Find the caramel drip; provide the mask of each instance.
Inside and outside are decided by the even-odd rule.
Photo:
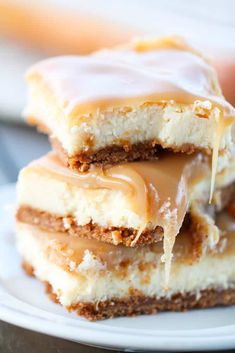
[[[150,227],[154,228],[158,225],[164,229],[164,241],[163,243],[164,255],[162,259],[165,263],[166,284],[169,279],[173,247],[188,208],[189,197],[191,189],[198,180],[205,177],[209,172],[208,161],[200,154],[190,156],[182,154],[165,153],[160,159],[155,161],[137,162],[122,164],[116,166],[99,168],[95,167],[85,173],[75,173],[62,165],[56,154],[51,153],[37,161],[32,163],[30,168],[35,168],[40,170],[40,172],[48,174],[69,184],[73,184],[80,188],[95,189],[99,188],[122,191],[131,206],[131,208],[142,220],[138,234],[132,244],[134,246],[139,236],[144,229]]]
[[[219,150],[221,142],[222,139],[226,129],[230,124],[231,126],[231,118],[229,119],[224,119],[223,116],[222,112],[218,109],[216,111],[215,129],[214,132],[214,142],[212,158],[211,175],[211,181],[210,194],[209,203],[211,203],[215,186],[217,168],[218,162]]]

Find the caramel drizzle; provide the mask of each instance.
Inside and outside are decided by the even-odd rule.
[[[222,112],[218,109],[216,111],[216,120],[215,122],[216,124],[214,132],[214,143],[212,156],[211,171],[211,179],[210,192],[209,203],[211,203],[213,196],[214,190],[215,188],[216,176],[218,161],[220,144],[225,132],[226,128],[233,123],[233,117],[227,118],[229,119],[224,119],[223,116]]]

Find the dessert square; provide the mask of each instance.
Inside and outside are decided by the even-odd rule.
[[[207,60],[199,53],[179,38],[165,38],[151,41],[138,41],[124,47],[101,51],[87,56],[69,56],[48,59],[35,65],[28,71],[27,78],[29,90],[29,98],[25,113],[28,122],[36,125],[42,130],[49,134],[55,148],[65,163],[73,169],[83,171],[88,170],[92,164],[98,165],[117,164],[121,162],[156,159],[165,148],[175,152],[191,153],[200,150],[210,155],[214,150],[215,165],[217,155],[231,146],[231,127],[234,122],[234,109],[222,96],[215,72]]]
[[[203,241],[199,242],[194,240],[187,226],[178,235],[174,249],[170,281],[166,289],[164,279],[164,265],[161,260],[163,244],[160,242],[156,244],[141,247],[129,248],[122,245],[116,246],[98,241],[69,237],[62,233],[53,233],[40,230],[39,227],[21,223],[17,223],[17,240],[18,248],[23,258],[25,268],[29,274],[33,274],[46,284],[47,291],[52,300],[61,304],[70,311],[75,311],[80,315],[90,320],[97,320],[121,316],[129,316],[141,314],[151,314],[162,311],[183,311],[195,308],[206,308],[218,305],[230,305],[235,303],[235,291],[234,287],[235,279],[235,242],[234,231],[230,231],[233,223],[227,214],[220,214],[216,222],[223,234],[215,247],[198,253],[198,249],[203,245]]]
[[[127,246],[132,246],[156,242],[162,239],[164,233],[178,233],[186,214],[190,208],[191,204],[204,205],[208,202],[210,182],[210,168],[208,159],[199,154],[192,156],[167,154],[159,160],[148,162],[134,162],[108,167],[95,167],[84,173],[76,173],[66,168],[55,153],[52,152],[31,163],[20,172],[18,184],[18,207],[17,216],[19,220],[35,224],[46,230],[64,232],[70,235],[96,239],[117,245],[121,243]]]

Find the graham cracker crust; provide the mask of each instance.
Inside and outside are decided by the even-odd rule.
[[[152,315],[161,312],[169,311],[178,312],[182,312],[194,309],[200,309],[209,308],[217,306],[226,306],[235,304],[235,288],[223,290],[208,289],[201,292],[199,299],[195,294],[187,293],[184,294],[178,293],[169,298],[162,298],[150,297],[139,294],[134,294],[127,298],[108,300],[96,303],[78,303],[67,309],[70,311],[75,311],[80,316],[82,316],[91,321],[94,321],[123,316]],[[50,287],[47,286],[47,291],[50,291]]]
[[[170,148],[165,148],[159,141],[155,140],[148,141],[141,143],[131,144],[126,141],[121,141],[120,144],[114,144],[95,151],[90,148],[85,152],[80,153],[73,156],[69,156],[62,146],[60,142],[55,138],[50,137],[53,148],[56,152],[64,164],[70,168],[77,171],[82,172],[88,171],[91,165],[101,166],[108,165],[115,165],[121,163],[135,161],[153,160],[158,158],[165,149],[172,152],[180,152],[188,154],[192,154],[196,151],[203,150],[197,148],[191,144],[184,144],[180,146],[173,146]],[[203,149],[204,153],[208,154],[212,153],[208,150]]]
[[[83,226],[79,226],[73,217],[66,217],[66,220],[61,216],[56,215],[29,207],[30,206],[20,206],[16,214],[16,219],[21,222],[36,226],[43,230],[51,232],[58,232],[65,233],[72,236],[89,239],[94,239],[115,245],[122,244],[126,246],[131,246],[132,241],[134,240],[137,234],[137,230],[132,228],[114,227],[105,228],[91,222]],[[158,226],[154,230],[144,230],[135,244],[134,246],[151,244],[162,240],[163,235],[163,231],[162,227]]]
[[[77,225],[76,220],[71,216],[64,217],[53,214],[24,205],[23,205],[18,208],[16,215],[16,219],[21,222],[36,226],[43,230],[50,232],[54,232],[65,233],[72,236],[76,236],[80,238],[93,239],[115,245],[121,244],[130,247],[137,234],[137,230],[132,228],[114,227],[105,228],[91,222],[82,226]],[[214,212],[216,217],[216,212],[220,212],[225,208],[234,218],[235,212],[235,183],[234,183],[218,191]],[[193,217],[189,212],[186,216],[182,227],[187,227],[190,231],[196,243],[200,244],[200,248],[203,244],[202,240],[208,236],[208,229],[197,218]],[[147,245],[152,244],[162,240],[164,235],[163,227],[157,226],[155,229],[143,231],[134,246]],[[197,250],[198,255],[203,250],[199,251],[199,246]]]
[[[130,289],[130,296],[127,298],[113,298],[112,300],[108,300],[96,302],[79,302],[71,306],[66,308],[70,312],[75,311],[78,316],[82,316],[91,321],[94,321],[123,316],[150,315],[165,311],[182,312],[194,309],[198,309],[209,308],[217,306],[227,306],[235,304],[235,288],[231,288],[227,289],[207,289],[200,292],[200,295],[196,295],[191,293],[178,293],[169,298],[160,298],[145,296],[136,290]],[[45,282],[45,290],[50,299],[54,302],[59,304],[59,299],[53,291],[51,285],[47,282]],[[22,266],[28,275],[32,276],[34,272],[32,266],[24,262]]]

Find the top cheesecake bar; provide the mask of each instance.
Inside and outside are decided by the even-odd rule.
[[[68,166],[79,171],[87,171],[92,164],[98,165],[115,164],[122,162],[155,159],[163,149],[189,153],[200,150],[210,154],[214,152],[216,158],[220,152],[226,150],[231,143],[231,130],[235,114],[232,107],[223,96],[214,70],[203,56],[179,38],[164,38],[157,40],[148,40],[136,41],[128,45],[110,50],[103,50],[87,56],[67,56],[52,58],[38,63],[29,69],[27,76],[29,91],[29,99],[25,112],[28,122],[36,125],[43,131],[50,135],[53,145]]]

